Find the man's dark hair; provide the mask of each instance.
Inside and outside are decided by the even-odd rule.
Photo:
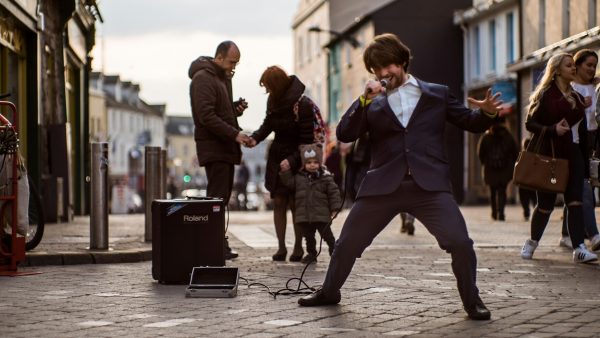
[[[411,53],[409,48],[401,42],[399,38],[396,35],[389,33],[379,35],[375,36],[373,41],[366,48],[363,55],[363,60],[366,68],[370,73],[374,73],[375,69],[386,67],[393,64],[401,65],[407,73],[411,57]]]
[[[224,41],[220,43],[217,47],[215,54],[215,58],[220,55],[224,57],[225,57],[232,46],[236,46],[237,47],[233,41],[229,41],[228,39],[228,41]]]

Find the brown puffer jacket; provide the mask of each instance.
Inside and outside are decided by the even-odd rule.
[[[200,57],[190,64],[189,75],[191,80],[190,93],[192,112],[195,128],[194,136],[199,164],[204,165],[210,162],[221,161],[235,164],[239,164],[241,160],[241,149],[235,138],[241,129],[237,120],[238,115],[234,109],[231,91],[231,80],[227,78],[224,71],[208,57]]]
[[[317,174],[311,174],[303,170],[294,175],[290,169],[279,173],[283,184],[287,186],[290,190],[295,191],[295,207],[294,222],[298,223],[307,222],[319,222],[326,223],[330,221],[332,213],[336,211],[341,207],[342,203],[339,189],[333,178],[332,174],[322,168]]]

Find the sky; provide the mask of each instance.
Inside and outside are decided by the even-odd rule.
[[[121,80],[137,83],[141,86],[140,96],[149,104],[167,104],[167,115],[191,116],[188,69],[191,62],[199,56],[213,56],[217,45],[223,40],[233,40],[241,50],[241,57],[233,82],[234,99],[244,97],[250,106],[239,120],[241,127],[247,130],[254,130],[259,127],[265,115],[266,97],[264,89],[258,85],[261,74],[269,65],[279,65],[293,74],[291,23],[298,4],[297,0],[98,0],[99,7],[105,23],[98,23],[96,43],[93,53],[94,59],[92,65],[94,71],[101,71],[108,75],[120,75]]]

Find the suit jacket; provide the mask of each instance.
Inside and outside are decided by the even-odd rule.
[[[371,145],[371,158],[370,167],[360,187],[357,197],[384,195],[394,192],[399,186],[405,175],[410,172],[415,182],[426,191],[451,191],[450,168],[444,148],[444,132],[447,121],[462,129],[474,132],[483,132],[491,126],[494,119],[481,111],[468,109],[450,94],[447,86],[423,82],[417,79],[422,94],[407,125],[403,126],[397,118],[389,105],[386,95],[379,95],[368,105],[362,108],[359,101],[355,101],[341,119],[336,132],[338,140],[345,142],[352,142],[365,132],[369,133]],[[452,147],[462,147],[462,144],[448,144]]]

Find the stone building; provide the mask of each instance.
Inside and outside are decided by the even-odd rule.
[[[18,125],[20,136],[20,148],[34,182],[41,186],[47,219],[69,221],[74,214],[86,214],[89,208],[89,186],[84,181],[89,172],[89,152],[87,148],[89,128],[89,103],[88,86],[91,61],[90,52],[95,43],[95,22],[102,19],[95,0],[69,0],[61,1],[39,0],[7,0],[0,3],[0,92],[9,92],[18,109]],[[16,121],[17,117],[8,116]]]
[[[454,23],[461,27],[463,33],[464,55],[463,63],[464,67],[463,85],[466,96],[478,98],[483,98],[489,87],[494,92],[501,92],[504,103],[503,109],[513,112],[507,119],[507,125],[517,142],[519,138],[520,114],[516,99],[517,79],[517,74],[507,70],[507,65],[518,59],[520,55],[520,27],[519,4],[518,0],[474,0],[471,7],[454,12]],[[488,189],[483,181],[481,164],[477,155],[477,146],[482,135],[469,133],[465,136],[465,156],[466,164],[464,181],[465,185],[465,203],[476,203],[485,200],[489,197]],[[516,191],[510,187],[509,197],[515,198]]]
[[[521,8],[522,17],[520,21],[521,31],[521,45],[522,55],[514,62],[508,65],[507,70],[518,74],[517,83],[517,104],[520,114],[520,137],[523,138],[529,134],[525,129],[524,124],[527,113],[526,108],[529,96],[537,84],[541,76],[547,60],[556,53],[561,52],[575,53],[578,49],[589,48],[598,51],[600,47],[600,28],[598,24],[600,16],[600,7],[597,0],[520,0],[519,4]]]

